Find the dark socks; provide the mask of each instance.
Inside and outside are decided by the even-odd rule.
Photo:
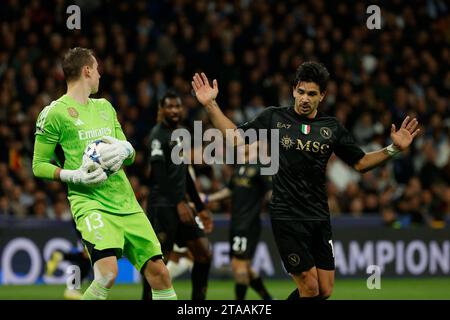
[[[287,300],[323,300],[323,298],[319,295],[312,297],[300,297],[299,291],[300,290],[296,289],[288,296]]]
[[[63,256],[63,260],[69,261],[74,264],[80,267],[80,270],[81,274],[80,275],[82,280],[88,276],[91,269],[91,264],[89,258],[86,257],[82,252],[72,253],[66,253],[62,252]]]
[[[294,289],[290,294],[286,300],[300,300],[300,297],[298,289]]]
[[[235,292],[236,300],[244,300],[245,298],[248,286],[244,284],[235,283]]]
[[[79,265],[80,269],[80,272],[81,280],[85,279],[89,274],[91,269],[91,264],[89,259],[85,259],[81,261]]]
[[[209,274],[211,262],[203,263],[193,261],[194,263],[191,275],[192,287],[192,300],[206,300],[207,285]]]
[[[64,253],[63,251],[63,259],[69,261],[79,264],[84,260],[90,260],[86,258],[85,257],[82,252],[72,253]]]
[[[152,300],[152,293],[151,288],[147,280],[144,277],[143,282],[143,287],[142,296],[142,300],[147,301]]]
[[[271,300],[273,299],[271,295],[268,292],[264,285],[261,277],[257,277],[251,279],[249,284],[260,296],[263,300]]]

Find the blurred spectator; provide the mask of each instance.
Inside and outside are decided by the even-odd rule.
[[[70,209],[67,203],[67,201],[62,200],[58,200],[53,204],[52,208],[47,211],[48,215],[48,218],[54,220],[67,221],[71,221],[72,219],[72,215],[70,211]]]
[[[10,203],[7,197],[5,196],[0,196],[0,216],[12,216],[13,214],[13,213],[10,207]]]

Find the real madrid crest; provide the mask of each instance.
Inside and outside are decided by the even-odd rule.
[[[78,118],[79,116],[79,114],[77,110],[73,107],[69,107],[67,110],[69,115],[74,118]]]

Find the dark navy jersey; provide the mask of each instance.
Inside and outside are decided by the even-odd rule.
[[[250,128],[259,129],[279,129],[279,170],[273,177],[273,193],[270,205],[271,219],[288,220],[329,220],[329,215],[328,201],[326,191],[326,167],[329,159],[333,152],[351,167],[365,155],[361,148],[357,146],[353,137],[336,118],[318,112],[315,118],[311,119],[300,115],[294,111],[294,107],[268,107],[260,115],[251,121],[245,123],[238,127],[245,130]]]
[[[162,123],[158,123],[152,130],[150,134],[149,141],[150,156],[149,159],[151,169],[150,180],[149,206],[176,206],[181,200],[185,198],[186,190],[186,185],[187,165],[182,163],[180,164],[174,164],[171,158],[172,149],[182,142],[178,141],[171,141],[171,136],[173,129]],[[180,153],[179,157],[183,157]]]
[[[261,213],[264,196],[272,187],[271,176],[265,176],[260,174],[260,170],[261,166],[258,164],[243,164],[235,166],[233,175],[227,187],[232,191],[232,222],[235,221],[240,222],[237,224],[247,227],[257,219]]]

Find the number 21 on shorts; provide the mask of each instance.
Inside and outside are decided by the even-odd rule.
[[[247,246],[247,239],[248,238],[244,237],[235,236],[233,239],[233,243],[232,250],[235,252],[243,252],[246,250]]]
[[[93,230],[98,229],[103,227],[104,225],[101,214],[97,212],[93,212],[84,218],[88,231],[90,232]]]

